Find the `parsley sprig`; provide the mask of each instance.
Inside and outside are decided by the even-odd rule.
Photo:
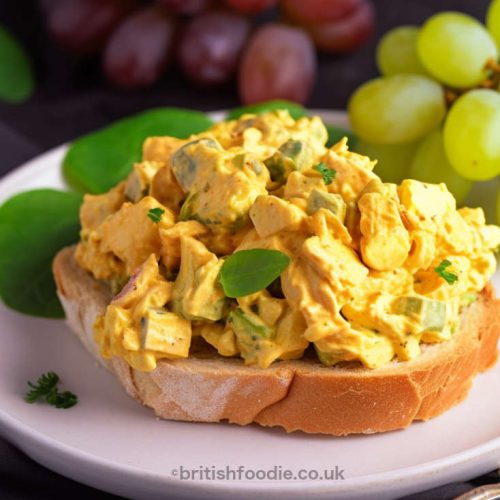
[[[327,185],[331,184],[335,178],[336,174],[336,170],[334,169],[328,168],[324,162],[319,163],[313,167],[313,169],[320,173],[323,179],[323,182]]]
[[[59,392],[58,388],[59,376],[53,372],[49,372],[40,376],[36,384],[28,382],[29,387],[31,388],[25,397],[26,402],[33,403],[39,400],[45,400],[45,402],[57,408],[67,409],[77,404],[78,400],[77,396],[69,391]]]
[[[457,275],[446,270],[448,267],[452,265],[452,264],[448,259],[444,259],[434,270],[435,272],[449,284],[451,285],[458,281],[458,277]]]
[[[154,208],[150,209],[147,215],[152,221],[152,222],[156,224],[160,222],[161,218],[161,217],[165,212],[166,211],[161,208],[157,207],[158,208]]]

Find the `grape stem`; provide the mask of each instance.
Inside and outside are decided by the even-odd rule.
[[[500,84],[500,63],[493,59],[489,59],[484,67],[492,73],[476,87],[460,89],[455,88],[445,87],[445,100],[449,108],[457,98],[462,95],[476,88],[480,88],[495,89],[499,88]]]
[[[500,74],[500,63],[493,59],[489,59],[486,64],[486,69],[490,70],[491,71],[495,74]]]

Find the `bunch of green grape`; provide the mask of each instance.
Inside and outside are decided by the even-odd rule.
[[[353,131],[360,137],[358,150],[380,160],[375,170],[388,182],[398,182],[407,176],[427,182],[445,182],[460,204],[468,194],[474,182],[492,179],[500,175],[500,0],[493,0],[487,12],[485,25],[465,14],[457,12],[442,12],[432,16],[421,27],[401,26],[390,31],[381,40],[377,48],[377,62],[381,76],[362,85],[351,97],[348,108]],[[497,213],[500,221],[500,190]]]

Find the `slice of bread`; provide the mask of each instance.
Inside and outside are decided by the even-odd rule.
[[[242,425],[254,422],[264,426],[282,426],[288,431],[302,430],[306,432],[339,435],[382,432],[406,427],[414,420],[427,420],[442,413],[465,398],[477,373],[493,366],[498,356],[497,344],[500,331],[500,301],[496,300],[493,288],[490,284],[482,291],[477,301],[462,311],[461,327],[451,340],[438,344],[424,346],[422,354],[413,361],[395,362],[375,370],[366,369],[355,363],[345,363],[340,366],[325,367],[312,357],[294,361],[279,361],[265,369],[245,366],[242,359],[222,357],[207,347],[193,347],[189,359],[160,360],[156,369],[148,373],[136,371],[117,356],[108,362],[100,357],[93,335],[93,324],[97,316],[103,313],[111,298],[110,292],[74,261],[74,246],[61,250],[54,260],[53,269],[59,296],[65,310],[69,325],[92,355],[115,374],[130,396],[152,409],[160,418],[187,421],[216,422],[224,420]]]

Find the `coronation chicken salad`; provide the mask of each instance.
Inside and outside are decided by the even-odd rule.
[[[375,161],[349,151],[345,138],[328,150],[326,128],[319,117],[292,119],[285,110],[258,115],[245,115],[237,120],[218,123],[205,132],[183,140],[170,137],[150,137],[143,146],[143,161],[135,165],[128,178],[104,195],[86,195],[81,211],[81,240],[76,251],[77,263],[117,294],[95,325],[95,337],[103,357],[120,356],[137,370],[152,371],[160,358],[188,358],[194,336],[215,348],[221,356],[241,356],[248,365],[268,366],[276,360],[298,359],[313,348],[322,364],[331,365],[344,361],[359,361],[367,368],[377,368],[393,360],[411,360],[420,354],[421,344],[447,341],[459,326],[460,309],[474,301],[496,269],[494,251],[500,244],[500,227],[486,224],[482,209],[456,208],[456,201],[445,186],[406,180],[399,185],[383,183],[373,171]],[[235,298],[228,297],[221,282],[221,270],[229,256],[251,249],[275,250],[287,255],[290,261],[278,279],[266,288]]]

